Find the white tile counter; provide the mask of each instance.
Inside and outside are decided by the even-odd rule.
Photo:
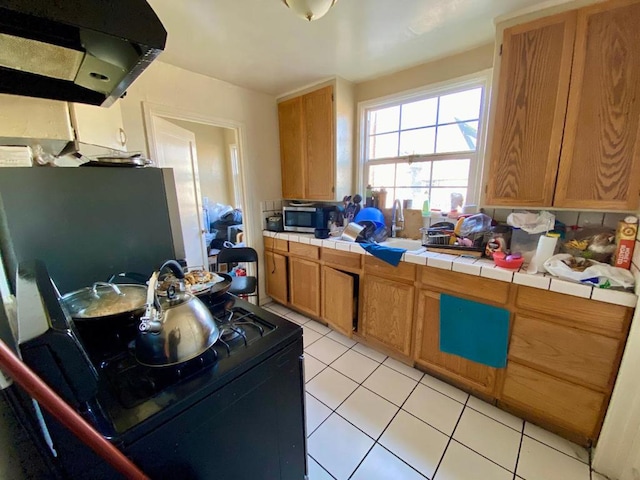
[[[623,306],[636,307],[638,297],[634,293],[595,288],[590,286],[564,281],[547,274],[528,274],[521,271],[514,271],[495,266],[491,260],[483,258],[480,259],[425,251],[421,252],[417,251],[413,253],[408,251],[402,256],[402,261],[446,270],[493,279],[565,294]],[[263,231],[264,236],[323,247],[369,255],[359,244],[335,239],[316,239],[313,234],[305,234]]]

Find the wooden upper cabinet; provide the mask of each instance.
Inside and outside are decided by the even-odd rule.
[[[303,96],[303,123],[305,127],[306,147],[306,172],[305,179],[306,199],[321,200],[330,200],[334,198],[334,182],[335,174],[334,147],[335,143],[334,138],[335,134],[333,106],[333,87],[329,86]]]
[[[278,103],[279,113],[283,198],[288,199],[317,200],[341,200],[344,196],[352,193],[353,149],[353,130],[355,115],[355,102],[353,94],[353,85],[345,80],[337,78],[331,84]]]
[[[302,97],[296,97],[278,104],[280,146],[282,181],[282,193],[284,198],[304,198],[304,189],[305,167],[304,156],[302,102]]]
[[[496,113],[486,203],[496,205],[550,206],[552,202],[562,140],[571,69],[576,22],[576,11],[571,11],[513,27],[504,31]]]
[[[640,2],[623,0],[606,2],[579,10],[574,59],[563,148],[554,205],[561,207],[636,210],[640,190]]]

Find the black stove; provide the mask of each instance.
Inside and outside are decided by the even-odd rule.
[[[218,326],[220,337],[212,347],[198,357],[176,365],[161,367],[150,367],[139,364],[135,358],[135,340],[129,340],[126,349],[112,351],[110,355],[103,356],[97,368],[106,379],[115,396],[124,408],[132,408],[152,398],[168,388],[206,370],[215,372],[219,364],[236,353],[245,350],[277,329],[277,325],[262,318],[257,313],[235,303],[241,299],[225,293],[222,297],[209,298],[203,295],[202,299],[211,312]]]
[[[112,342],[109,348],[100,348],[99,355],[91,351],[69,331],[75,331],[73,325],[50,295],[43,300],[54,322],[52,330],[21,346],[25,361],[30,365],[106,438],[112,442],[153,479],[288,479],[303,479],[306,473],[306,440],[304,416],[304,395],[302,330],[300,326],[234,296],[227,294],[220,297],[200,297],[214,316],[221,334],[219,340],[200,356],[180,364],[164,367],[149,367],[136,363],[133,340]],[[44,416],[57,452],[56,462],[67,479],[120,478],[106,463],[45,412]],[[47,360],[48,351],[60,358],[69,348],[86,350],[85,360],[76,352],[69,362]]]

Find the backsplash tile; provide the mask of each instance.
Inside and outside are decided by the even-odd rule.
[[[552,213],[554,213],[557,220],[563,223],[567,226],[572,226],[578,224],[578,219],[580,212],[570,211],[557,211]]]
[[[603,224],[604,214],[596,212],[580,212],[578,220],[578,226],[584,227],[587,226],[597,226]]]

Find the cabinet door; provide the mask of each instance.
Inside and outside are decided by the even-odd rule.
[[[121,151],[126,151],[126,137],[123,125],[120,103],[116,102],[107,108],[83,104],[70,103],[70,107],[72,120],[76,133],[76,137],[79,142],[91,145],[99,146]]]
[[[322,268],[322,306],[323,319],[328,323],[336,330],[350,337],[353,329],[354,310],[354,280],[353,276],[326,266]]]
[[[582,386],[565,381],[514,362],[510,360],[506,370],[503,387],[499,401],[534,415],[538,419],[569,430],[583,436],[593,439],[597,437],[600,426],[603,405],[606,400],[605,394],[588,389]]]
[[[285,256],[272,252],[266,251],[264,255],[265,257],[265,265],[266,291],[269,296],[280,303],[287,304],[288,299],[287,290],[287,259]]]
[[[416,362],[447,376],[460,383],[466,384],[470,387],[488,394],[493,394],[496,378],[496,369],[461,357],[440,351],[440,340],[439,336],[440,322],[440,294],[426,290],[419,290],[418,295],[414,357]]]
[[[305,129],[306,159],[306,194],[305,198],[317,200],[334,200],[335,176],[335,137],[333,102],[333,87],[329,86],[310,93],[303,96],[303,112]]]
[[[281,158],[282,192],[283,198],[288,199],[300,199],[305,198],[304,185],[305,172],[304,167],[303,121],[302,110],[302,97],[297,97],[278,104],[280,148]]]
[[[411,342],[414,295],[414,286],[370,275],[366,275],[364,279],[363,311],[362,318],[361,333],[366,338],[372,338],[382,343],[406,356],[411,355]]]
[[[306,313],[319,318],[321,314],[320,293],[320,267],[319,263],[314,262],[298,258],[290,257],[289,261],[290,273],[289,277],[290,293],[290,301],[291,305]]]
[[[490,166],[486,203],[493,205],[548,206],[552,203],[562,140],[572,60],[576,20],[576,13],[573,11],[506,29],[503,36],[502,55]]]
[[[605,2],[579,11],[575,50],[564,140],[554,206],[562,207],[637,210],[640,190],[640,3],[625,0]]]

